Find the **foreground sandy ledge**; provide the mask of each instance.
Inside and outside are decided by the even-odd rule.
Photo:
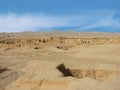
[[[30,61],[25,68],[22,69],[23,72],[25,72],[25,74],[17,79],[17,80],[7,86],[5,90],[119,90],[120,88],[119,86],[120,82],[120,76],[119,78],[120,72],[120,68],[116,67],[118,66],[112,65],[101,64],[97,65],[97,64],[93,66],[94,68],[84,68],[84,65],[82,65],[83,67],[82,69],[78,68],[71,69],[71,72],[74,74],[79,76],[80,77],[70,76],[68,73],[68,76],[64,76],[65,71],[66,67],[62,64],[58,63],[45,61],[33,60],[34,61]],[[64,70],[63,74],[60,70],[57,69],[58,65],[60,67],[63,72]],[[91,70],[95,69],[94,74]],[[109,67],[109,69],[105,69],[108,67]],[[91,67],[91,65],[87,66],[90,67]],[[73,73],[72,71],[73,69]],[[62,65],[64,66],[61,66]],[[78,71],[75,71],[76,70]],[[78,74],[75,74],[76,73]]]

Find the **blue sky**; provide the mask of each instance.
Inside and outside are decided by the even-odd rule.
[[[55,30],[61,30],[66,31],[66,30],[85,31],[92,31],[111,32],[120,32],[120,0],[0,0],[0,32],[12,32],[31,31],[39,31],[48,30],[46,31]]]

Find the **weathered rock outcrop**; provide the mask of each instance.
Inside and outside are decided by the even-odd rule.
[[[90,32],[86,33],[82,32],[76,32],[70,31],[66,32],[55,31],[51,32],[29,32],[13,33],[0,33],[0,47],[13,48],[19,47],[18,48],[22,47],[26,47],[39,48],[45,46],[49,44],[56,45],[56,44],[59,45],[67,44],[66,46],[69,45],[92,45],[108,43],[120,43],[120,33],[99,33],[95,32],[91,33]],[[67,49],[66,48],[65,45],[63,49]]]
[[[45,46],[49,44],[50,46],[50,44],[53,45],[57,45],[59,49],[60,48],[62,48],[60,47],[64,44],[65,45],[63,49],[66,49],[68,45],[69,48],[71,44],[72,45],[98,45],[106,43],[120,43],[120,39],[119,37],[113,38],[112,37],[106,38],[108,37],[100,38],[70,38],[54,37],[39,38],[35,38],[34,37],[30,38],[0,38],[0,47],[13,48],[29,47],[36,48],[34,47],[39,47],[37,48]],[[58,46],[59,45],[61,46]]]

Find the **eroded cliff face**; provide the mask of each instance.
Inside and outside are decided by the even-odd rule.
[[[120,37],[105,37],[97,38],[99,37],[93,38],[72,38],[56,37],[36,37],[38,38],[34,37],[29,38],[31,37],[26,38],[28,37],[22,38],[13,38],[15,37],[11,38],[7,37],[8,38],[0,38],[0,47],[11,48],[16,48],[27,47],[36,48],[36,49],[41,47],[45,47],[47,45],[61,45],[57,47],[60,48],[62,44],[63,45],[98,45],[106,43],[112,43],[119,44],[120,42]]]

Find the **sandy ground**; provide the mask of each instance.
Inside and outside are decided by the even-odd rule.
[[[44,48],[39,49],[29,48],[12,48],[8,49],[4,48],[0,48],[0,66],[8,67],[10,69],[0,73],[0,90],[120,90],[120,46],[119,44],[105,43],[107,44],[97,45],[77,45],[67,50],[65,50],[59,49],[53,46],[51,46]],[[63,72],[62,72],[55,67],[61,65],[59,64],[64,63],[63,68]],[[65,73],[67,69],[65,67],[69,68],[72,74],[67,74],[65,77],[64,73]]]

